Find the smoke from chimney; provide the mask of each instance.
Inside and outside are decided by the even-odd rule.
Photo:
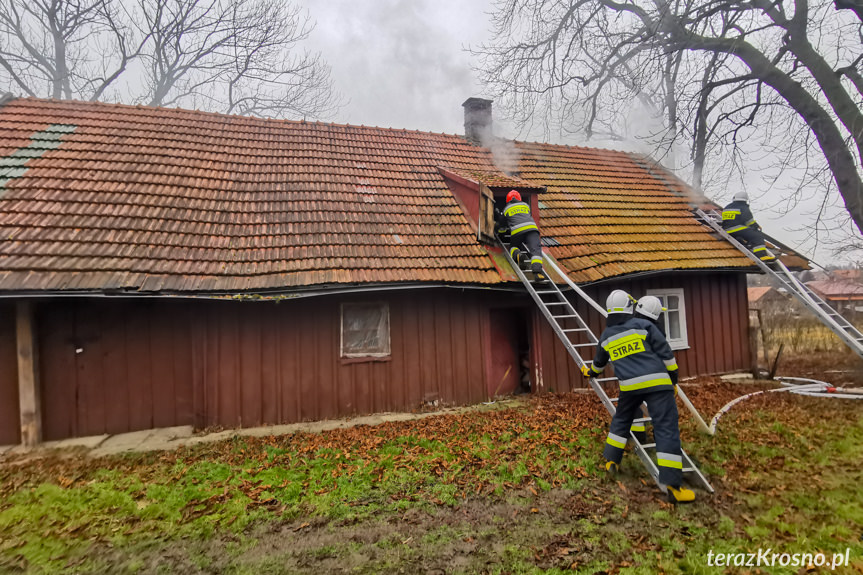
[[[462,105],[464,109],[465,138],[472,144],[488,148],[491,152],[493,161],[497,168],[508,175],[517,175],[519,163],[519,151],[513,142],[495,137],[493,133],[492,100],[470,97]]]

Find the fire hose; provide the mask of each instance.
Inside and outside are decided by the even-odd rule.
[[[825,397],[849,399],[863,399],[863,390],[835,387],[825,382],[812,379],[782,376],[777,378],[784,387],[780,388],[754,392],[734,399],[721,408],[712,420],[710,426],[706,428],[706,432],[711,435],[715,435],[716,430],[719,419],[735,405],[749,398],[766,393],[787,392],[814,397]],[[801,384],[793,382],[808,382]]]

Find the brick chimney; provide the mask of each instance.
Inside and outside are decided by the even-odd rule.
[[[483,145],[487,146],[489,140],[492,135],[492,100],[473,97],[466,100],[462,105],[464,108],[464,115],[465,137],[472,143],[476,145]]]

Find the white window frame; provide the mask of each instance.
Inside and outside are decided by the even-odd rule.
[[[346,302],[340,304],[340,357],[345,358],[382,358],[391,356],[391,329],[389,307],[386,302]],[[383,310],[384,318],[384,323],[382,328],[385,332],[383,336],[384,341],[382,350],[378,352],[348,352],[345,348],[345,307],[378,307]]]
[[[667,288],[663,289],[648,289],[646,294],[658,297],[662,302],[663,307],[667,308],[668,296],[674,296],[678,297],[679,305],[680,331],[681,337],[677,338],[670,338],[669,314],[664,311],[662,317],[665,323],[665,331],[667,340],[672,350],[688,349],[689,347],[687,330],[686,325],[686,316],[684,290],[681,288]]]

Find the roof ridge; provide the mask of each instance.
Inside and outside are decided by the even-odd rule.
[[[13,100],[18,99],[11,91],[3,93],[0,97],[0,108],[1,108]]]
[[[9,101],[16,99],[22,102],[37,102],[44,103],[81,105],[81,107],[110,107],[137,110],[146,110],[187,113],[193,115],[212,116],[222,118],[234,118],[267,123],[282,123],[298,125],[318,125],[345,128],[353,128],[428,135],[443,136],[458,138],[466,141],[464,135],[404,128],[399,128],[357,124],[301,119],[303,120],[226,113],[180,107],[152,106],[141,104],[132,104],[112,102],[30,97],[18,98],[12,96]],[[0,107],[4,104],[4,100],[0,99]]]

